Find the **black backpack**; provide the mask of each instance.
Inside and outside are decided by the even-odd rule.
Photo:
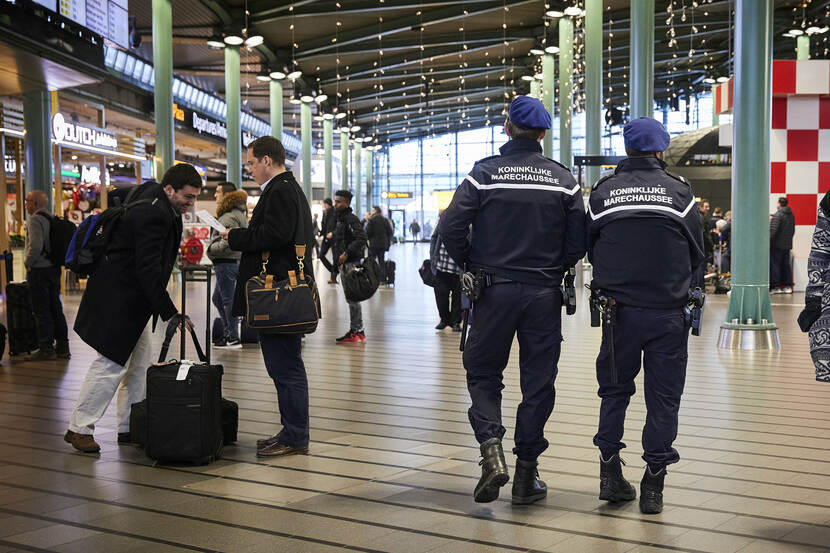
[[[75,224],[66,219],[54,216],[42,211],[35,213],[46,218],[49,222],[49,239],[48,249],[44,252],[46,257],[54,266],[59,267],[64,265],[67,251],[77,228]]]

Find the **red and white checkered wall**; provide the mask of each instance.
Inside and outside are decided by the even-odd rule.
[[[803,290],[808,280],[806,268],[819,201],[830,188],[830,60],[774,60],[772,73],[773,89],[770,146],[770,214],[777,210],[777,198],[786,195],[796,218],[796,231],[793,248],[796,289]],[[714,88],[714,101],[719,114],[731,112],[733,105],[733,79]]]

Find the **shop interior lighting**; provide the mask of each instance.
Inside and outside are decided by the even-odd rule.
[[[560,50],[558,46],[549,46],[544,49],[545,53],[551,54],[555,54],[559,53]]]
[[[226,35],[223,40],[226,45],[233,46],[238,46],[243,44],[244,40],[242,37],[234,34]]]
[[[720,83],[724,83],[729,81],[729,78],[724,76],[722,76],[717,78],[717,82]]]
[[[282,80],[286,78],[286,74],[282,71],[272,71],[269,75],[271,79],[280,80]]]
[[[254,35],[247,38],[244,42],[245,46],[249,48],[253,48],[260,45],[264,43],[264,37],[260,35]]]
[[[295,80],[301,76],[302,76],[302,72],[298,70],[296,70],[289,73],[288,73],[286,77],[290,80]]]
[[[327,100],[328,96],[324,93],[320,94],[314,98],[314,101],[319,104]]]

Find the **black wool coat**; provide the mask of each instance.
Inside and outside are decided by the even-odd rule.
[[[304,274],[313,276],[310,252],[314,241],[314,234],[310,208],[306,198],[293,175],[289,170],[272,178],[267,184],[253,212],[247,229],[232,229],[228,236],[230,248],[242,252],[234,297],[233,316],[244,316],[246,308],[245,293],[245,285],[248,279],[261,273],[262,265],[261,256],[264,251],[270,252],[269,261],[266,267],[266,272],[275,276],[276,281],[287,279],[289,270],[297,270],[298,266],[294,246],[294,239],[299,216],[301,228],[301,242],[306,245],[304,261]]]
[[[178,312],[166,289],[179,250],[182,232],[181,215],[174,209],[160,185],[154,182],[146,182],[131,200],[149,198],[154,202],[133,207],[117,221],[104,259],[89,279],[79,307],[74,329],[82,340],[102,355],[121,365],[126,364],[141,334],[151,317],[157,316],[166,321]]]

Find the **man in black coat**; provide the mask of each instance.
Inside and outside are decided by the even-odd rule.
[[[202,180],[195,168],[188,164],[177,164],[166,171],[160,184],[150,181],[141,185],[130,201],[151,200],[129,209],[116,223],[105,257],[88,281],[73,328],[82,340],[97,351],[99,356],[90,366],[71,417],[69,427],[64,439],[79,451],[96,453],[101,448],[93,439],[94,425],[103,415],[117,390],[118,443],[129,442],[129,418],[131,405],[144,399],[146,372],[151,362],[151,334],[150,319],[167,321],[178,312],[166,289],[180,246],[182,231],[181,214],[192,209],[202,185]]]
[[[369,255],[375,258],[378,264],[379,270],[379,278],[382,283],[386,281],[385,253],[389,250],[391,244],[392,230],[391,223],[383,216],[379,206],[373,206],[372,211],[367,220],[365,229],[367,236],[369,248]]]
[[[292,173],[285,168],[285,150],[279,139],[265,135],[252,142],[247,151],[247,166],[253,178],[262,188],[262,194],[253,212],[247,229],[232,229],[221,234],[228,240],[231,249],[242,251],[233,309],[233,315],[244,316],[246,305],[245,297],[246,281],[262,272],[263,260],[267,254],[266,273],[274,276],[276,281],[288,279],[288,270],[298,270],[298,262],[295,250],[297,228],[300,226],[300,244],[307,246],[303,261],[305,274],[312,275],[311,250],[314,237],[310,208],[307,200]],[[276,387],[282,430],[273,436],[257,441],[257,456],[264,457],[307,453],[309,440],[309,417],[307,376],[301,354],[301,334],[272,334],[260,333],[259,338],[265,366]]]
[[[335,263],[330,262],[326,256],[328,252],[333,246],[333,233],[336,225],[335,214],[331,198],[325,198],[323,201],[323,215],[321,225],[320,234],[322,237],[322,242],[318,256],[319,259],[330,273],[329,283],[333,284],[337,282],[337,278],[338,270],[336,264],[336,259],[334,259]]]
[[[772,217],[770,224],[770,285],[771,293],[793,293],[793,276],[789,253],[792,248],[795,229],[795,218],[791,209],[788,205],[788,199],[783,196],[778,199],[778,209]]]
[[[335,258],[342,271],[349,271],[362,261],[367,243],[367,237],[361,221],[354,213],[350,205],[353,195],[349,190],[338,190],[335,194],[334,206],[336,221],[333,237]],[[336,339],[336,343],[358,343],[366,340],[362,316],[362,308],[360,303],[347,300],[350,317],[350,330],[341,337]]]

